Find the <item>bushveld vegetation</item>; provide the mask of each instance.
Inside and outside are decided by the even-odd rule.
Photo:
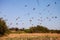
[[[43,26],[38,25],[36,26],[30,27],[29,29],[21,28],[23,29],[15,28],[8,28],[8,26],[7,26],[5,21],[1,18],[0,19],[0,37],[10,33],[14,33],[13,34],[17,33],[19,36],[18,38],[18,36],[16,37],[10,38],[8,35],[6,39],[6,37],[4,38],[0,38],[2,40],[59,40],[59,37],[54,36],[56,37],[49,37],[48,35],[42,36],[36,36],[36,37],[31,34],[30,36],[32,37],[29,37],[26,35],[24,35],[28,37],[24,37],[25,36],[21,37],[20,36],[22,36],[18,34],[23,33],[60,33],[60,30],[50,30],[47,28]],[[15,36],[16,36],[17,35],[15,35]]]
[[[0,19],[0,36],[2,36],[10,32],[9,31],[9,30],[7,26],[5,21],[1,18]]]
[[[11,31],[16,31],[14,33],[60,33],[60,30],[50,30],[47,28],[43,26],[38,25],[36,26],[30,27],[29,29],[21,28],[23,29],[15,28],[8,28],[5,21],[1,18],[0,19],[0,35],[3,35],[10,32],[13,33]]]
[[[50,30],[47,28],[43,26],[38,25],[36,26],[30,27],[29,29],[21,28],[23,29],[15,28],[11,28],[8,30],[12,30],[18,33],[60,33],[60,30]]]

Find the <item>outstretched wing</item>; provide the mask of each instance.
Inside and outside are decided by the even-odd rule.
[[[39,0],[36,0],[36,1],[39,6]]]

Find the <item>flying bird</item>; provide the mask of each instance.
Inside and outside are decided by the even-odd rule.
[[[1,15],[1,10],[0,13]]]
[[[32,22],[31,18],[29,21]]]
[[[17,17],[16,20],[17,20],[21,17]]]
[[[41,22],[40,25],[42,24]]]
[[[36,0],[36,1],[39,7],[39,0]]]
[[[53,16],[52,18],[54,18]]]
[[[6,15],[3,16],[6,17]]]
[[[51,19],[48,20],[51,21]]]
[[[3,19],[3,17],[0,18],[1,19]]]
[[[41,19],[43,18],[41,17],[40,17]]]
[[[27,5],[24,6],[27,7]]]
[[[37,20],[40,21],[40,19]]]
[[[15,24],[18,25],[18,23]]]
[[[31,18],[34,19],[34,17]]]
[[[54,17],[57,18],[57,16]]]
[[[33,27],[33,24],[32,25]]]
[[[48,17],[45,18],[50,19]]]
[[[49,7],[51,5],[49,4],[46,6]]]
[[[24,23],[21,24],[24,25]]]
[[[33,8],[34,11],[36,8]]]
[[[28,17],[30,14],[31,13],[27,13]]]
[[[12,23],[9,24],[12,25]]]
[[[40,15],[42,14],[40,13],[39,13]]]
[[[56,2],[55,3],[56,5]]]
[[[5,19],[5,21],[8,21],[8,19]]]

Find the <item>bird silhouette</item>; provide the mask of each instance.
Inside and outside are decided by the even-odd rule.
[[[33,10],[36,10],[36,8],[33,8]]]
[[[46,6],[49,7],[51,5],[49,4]]]
[[[27,7],[27,5],[24,6]]]

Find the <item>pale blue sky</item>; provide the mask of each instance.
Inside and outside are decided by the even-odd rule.
[[[7,22],[7,24],[9,27],[18,27],[18,28],[29,28],[30,26],[43,25],[43,26],[46,26],[47,28],[49,28],[49,29],[60,29],[60,0],[0,0],[0,17],[3,17],[4,20],[7,20],[6,22]],[[17,22],[18,24],[16,24]],[[41,23],[43,23],[41,24]],[[48,18],[47,18],[48,17]],[[57,17],[57,18],[56,17]],[[7,19],[8,19],[8,20]],[[17,19],[17,20],[16,19]],[[32,21],[31,20],[32,20]],[[30,21],[31,21],[31,22]],[[33,25],[32,25],[33,24]]]

